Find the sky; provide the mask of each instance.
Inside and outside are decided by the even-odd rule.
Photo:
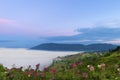
[[[0,42],[7,44],[6,41],[8,42],[19,41],[24,42],[24,40],[31,42],[32,40],[32,42],[36,41],[35,43],[48,41],[49,42],[50,42],[56,41],[57,43],[56,38],[61,38],[61,36],[64,36],[64,39],[78,35],[80,36],[84,34],[86,37],[86,30],[90,30],[92,32],[88,32],[91,33],[98,28],[98,32],[96,32],[96,35],[88,35],[89,39],[86,39],[86,38],[78,40],[78,42],[82,42],[79,40],[86,41],[91,41],[91,37],[95,37],[99,34],[104,34],[99,31],[101,30],[105,29],[108,33],[104,33],[109,34],[110,30],[119,30],[120,26],[120,0],[0,0]],[[108,41],[108,43],[113,43],[113,42],[117,44],[119,42],[120,44],[120,36],[115,36],[117,37],[105,35],[104,37],[110,37],[106,39],[102,38],[103,36],[100,36],[101,40],[97,38],[98,41],[102,41],[104,42]],[[71,42],[71,38],[63,41]],[[55,40],[52,41],[51,40],[51,38]],[[37,39],[42,38],[42,40]],[[75,40],[72,40],[73,41],[75,42],[76,38]]]

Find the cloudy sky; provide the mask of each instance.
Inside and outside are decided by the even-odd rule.
[[[120,38],[119,34],[120,30],[120,0],[0,0],[0,44],[5,45],[2,43],[8,44],[9,41],[12,45],[14,41],[15,42],[19,43],[19,45],[24,42],[24,41],[37,43],[42,42],[61,42],[79,42],[87,42],[85,43],[94,42],[98,42],[120,44]],[[42,38],[45,37],[44,39]],[[21,41],[19,42],[16,41]]]

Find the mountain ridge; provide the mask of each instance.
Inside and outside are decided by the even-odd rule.
[[[102,43],[91,44],[87,45],[79,44],[71,44],[57,43],[44,43],[42,44],[41,44],[31,48],[32,49],[39,50],[43,50],[56,51],[105,51],[114,49],[118,46],[112,44]]]

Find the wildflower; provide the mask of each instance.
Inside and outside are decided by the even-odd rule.
[[[23,68],[22,71],[23,71],[27,70]]]
[[[90,66],[91,65],[87,65],[88,69]]]
[[[19,69],[22,71],[23,69],[22,65]]]
[[[39,74],[42,76],[40,77],[44,78],[45,77],[45,73],[43,72]]]
[[[72,64],[72,68],[75,68],[77,65],[76,64]]]
[[[105,64],[103,63],[100,65],[103,67],[105,67]]]
[[[27,74],[29,78],[31,76],[33,72],[31,71],[30,70]]]
[[[5,71],[4,73],[6,74],[9,73]]]
[[[82,73],[84,78],[88,78],[88,73],[86,72],[84,72]]]
[[[114,78],[117,79],[118,79],[118,77]]]
[[[29,65],[28,68],[29,71],[31,69],[31,65]]]
[[[38,76],[37,72],[34,72],[34,77],[37,77]]]
[[[116,68],[118,69],[116,70],[120,72],[120,68]]]
[[[42,70],[47,71],[48,71],[48,68],[45,68]]]
[[[12,70],[8,68],[7,71],[8,73]]]
[[[39,68],[40,64],[38,64],[37,63],[36,68]]]
[[[32,75],[28,74],[28,78],[29,77]]]
[[[83,63],[80,61],[78,61],[77,64],[80,65]]]
[[[40,64],[37,64],[36,66],[36,70],[34,71],[38,71],[39,69]]]
[[[116,63],[115,68],[118,68],[120,66],[117,64]]]
[[[118,72],[118,75],[120,75],[120,72]]]
[[[89,67],[90,71],[94,71],[94,67],[92,66]]]
[[[50,71],[54,74],[56,74],[57,70],[57,68],[56,70],[55,68]]]
[[[101,68],[101,65],[97,65],[98,68]]]
[[[103,62],[101,65],[102,70],[105,70],[105,66],[106,66]]]

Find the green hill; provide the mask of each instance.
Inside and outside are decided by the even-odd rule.
[[[86,53],[74,55],[63,57],[62,56],[61,61],[59,61],[55,60],[52,67],[56,68],[59,67],[62,69],[64,68],[66,70],[63,70],[67,73],[66,74],[62,76],[69,75],[69,77],[67,77],[67,80],[116,80],[120,80],[120,47],[117,47],[116,49],[110,52],[102,52],[102,53],[100,52]],[[86,73],[87,77],[84,76],[84,73]],[[63,78],[63,80],[66,80],[66,79]],[[93,69],[93,70],[91,69],[92,67]],[[78,73],[79,71],[79,75]]]

